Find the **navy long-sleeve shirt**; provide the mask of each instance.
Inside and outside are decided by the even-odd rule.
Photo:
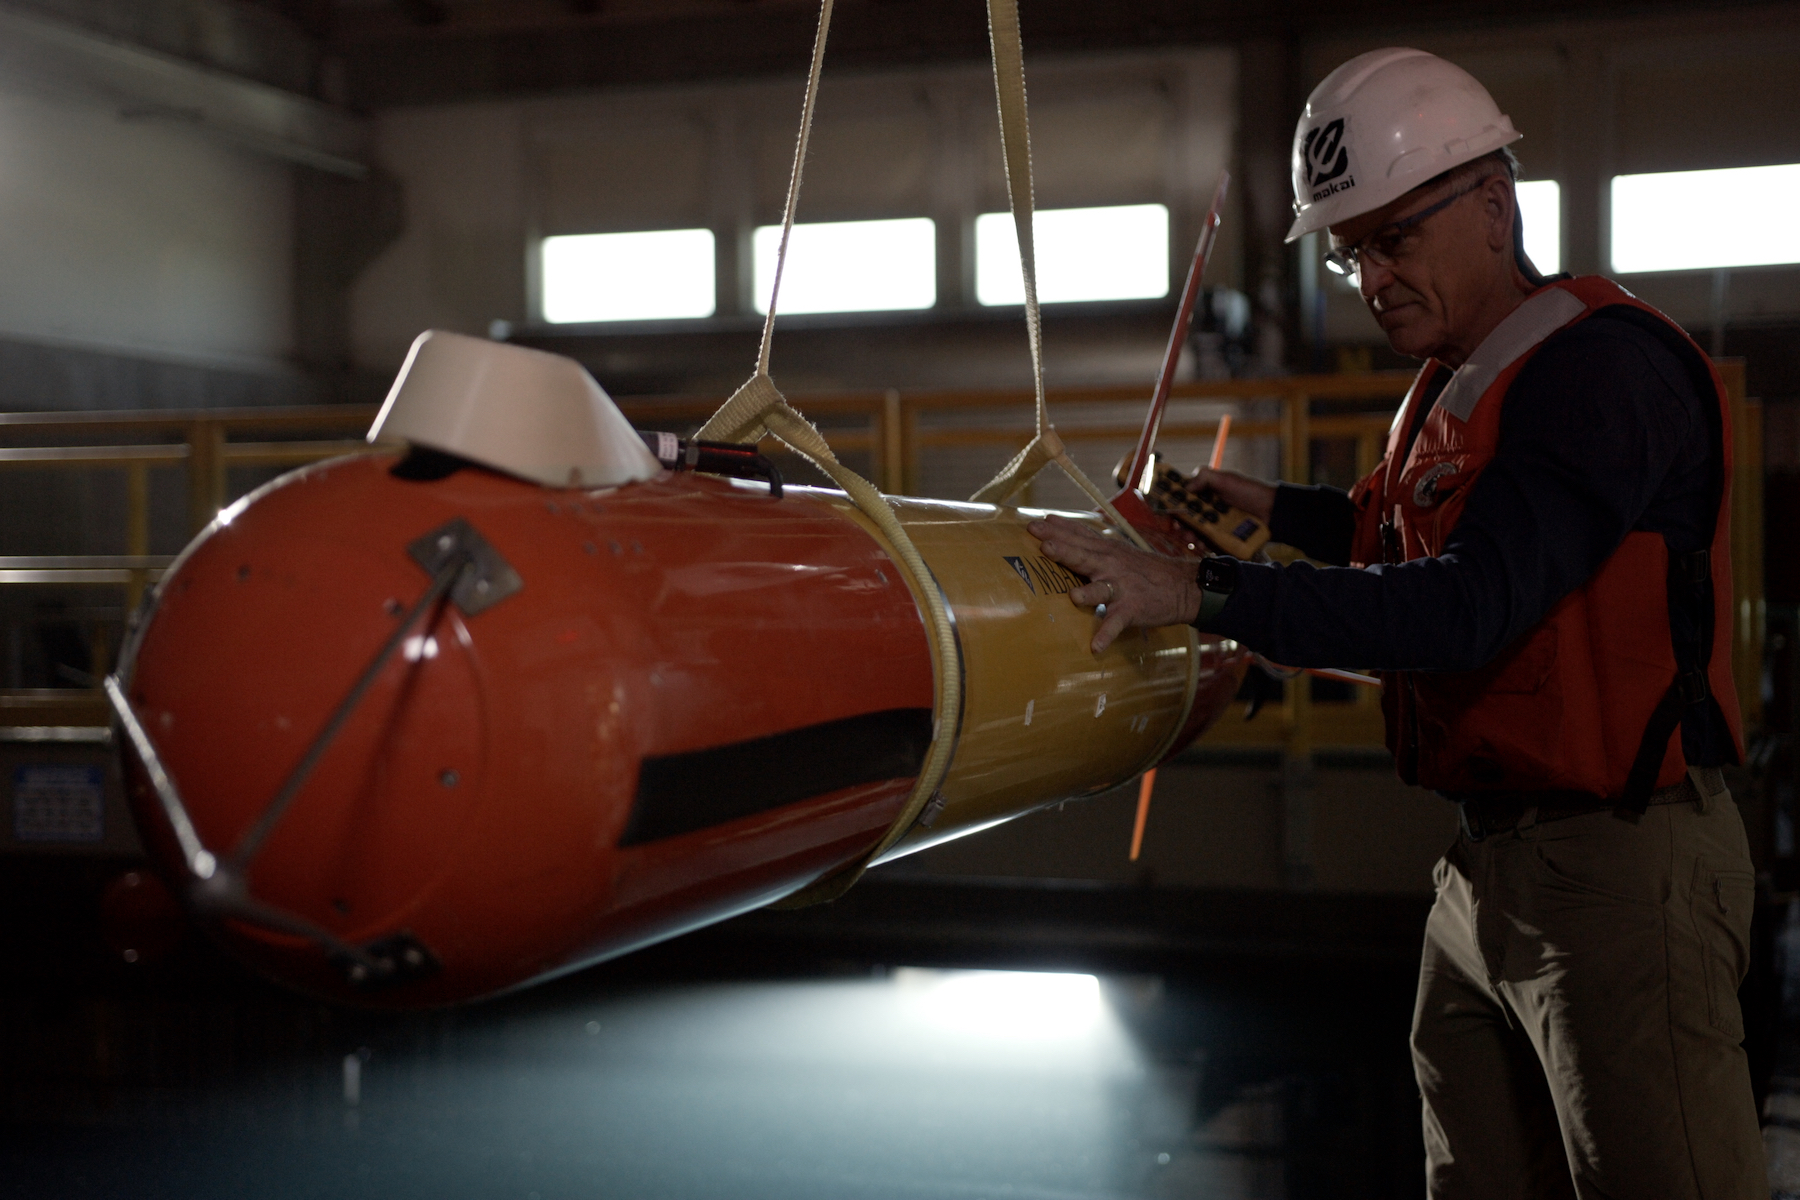
[[[1677,355],[1654,334],[1628,321],[1600,314],[1549,337],[1506,394],[1495,456],[1476,482],[1440,556],[1362,569],[1244,563],[1234,595],[1207,627],[1288,665],[1448,671],[1478,669],[1539,621],[1557,601],[1586,582],[1634,529],[1662,534],[1672,554],[1702,549],[1711,543],[1718,491],[1718,438],[1706,407],[1716,402],[1698,391]],[[1344,564],[1349,557],[1354,515],[1344,491],[1283,485],[1277,490],[1271,536],[1322,562]],[[1729,735],[1709,719],[1684,721],[1684,744],[1690,763],[1707,766],[1728,760]],[[1678,607],[1672,615],[1673,637],[1690,643],[1697,616]]]

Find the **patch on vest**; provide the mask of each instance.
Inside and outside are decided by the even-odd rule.
[[[1428,469],[1415,485],[1413,496],[1415,504],[1420,507],[1430,507],[1435,503],[1441,481],[1457,473],[1457,467],[1450,463],[1439,463]]]

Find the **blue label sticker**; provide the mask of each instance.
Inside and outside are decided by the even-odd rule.
[[[104,840],[105,776],[101,766],[68,764],[25,764],[15,767],[12,784],[13,835],[19,841],[90,843]]]

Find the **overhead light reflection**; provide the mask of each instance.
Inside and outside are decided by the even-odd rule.
[[[217,515],[216,520],[217,525],[222,528],[230,525],[235,518],[247,507],[250,497],[246,496],[241,498],[220,510]]]
[[[1013,1041],[1046,1041],[1076,1038],[1094,1032],[1103,1020],[1104,1008],[1097,977],[1085,974],[975,970],[942,970],[898,968],[892,980],[929,1024],[945,1030],[991,1039]]]

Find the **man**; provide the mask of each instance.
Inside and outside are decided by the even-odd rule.
[[[1602,278],[1543,280],[1522,252],[1510,143],[1520,136],[1474,78],[1420,50],[1388,49],[1353,58],[1319,85],[1300,120],[1293,154],[1297,218],[1287,240],[1328,228],[1331,264],[1351,275],[1393,348],[1426,362],[1396,419],[1383,463],[1351,493],[1264,483],[1226,471],[1199,477],[1326,567],[1162,558],[1057,517],[1031,526],[1048,554],[1092,579],[1070,596],[1105,609],[1093,642],[1098,651],[1129,626],[1191,622],[1294,666],[1367,666],[1382,671],[1389,740],[1402,776],[1458,802],[1464,830],[1437,868],[1411,1040],[1424,1109],[1429,1189],[1433,1198],[1743,1198],[1768,1196],[1735,991],[1745,971],[1754,882],[1741,823],[1717,768],[1740,760],[1741,738],[1729,663],[1729,408],[1710,363],[1674,324]]]

